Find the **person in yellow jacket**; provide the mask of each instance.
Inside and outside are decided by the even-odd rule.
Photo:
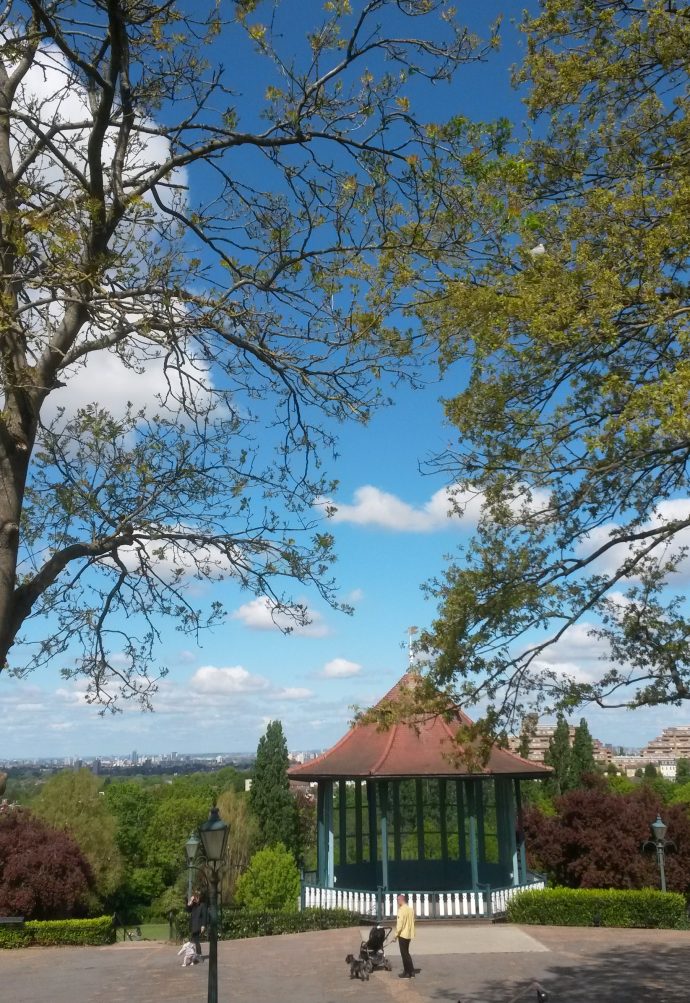
[[[400,893],[397,897],[398,908],[396,930],[393,940],[398,940],[403,967],[403,971],[398,977],[403,978],[414,978],[419,969],[415,969],[409,950],[410,944],[415,934],[415,922],[414,911],[408,903],[408,896]]]

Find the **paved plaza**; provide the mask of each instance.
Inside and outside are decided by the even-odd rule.
[[[359,950],[359,928],[220,943],[219,948],[219,1003],[370,1003],[516,1003],[520,999],[536,1003],[535,979],[549,992],[549,1003],[679,1003],[687,1001],[690,966],[690,932],[472,925],[419,925],[412,953],[420,974],[413,980],[398,979],[399,957],[396,944],[387,952],[393,963],[393,973],[374,972],[368,982],[351,981],[344,955]],[[176,946],[153,942],[127,943],[100,948],[35,948],[0,952],[0,1000],[16,1003],[206,1003],[207,964],[181,969]]]

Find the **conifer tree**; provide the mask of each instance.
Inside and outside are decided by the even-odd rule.
[[[538,722],[538,715],[532,713],[525,716],[523,719],[518,750],[519,756],[528,760],[532,741]]]
[[[579,725],[575,728],[570,756],[571,762],[570,769],[569,788],[574,789],[581,786],[583,777],[594,772],[596,768],[594,757],[594,744],[586,720],[582,718]]]
[[[281,842],[298,860],[300,854],[297,818],[297,804],[290,791],[287,771],[289,762],[286,742],[281,721],[270,721],[265,734],[259,741],[253,779],[250,794],[250,806],[259,824],[261,845],[274,846]]]
[[[572,754],[570,742],[570,731],[568,723],[563,715],[559,713],[556,727],[544,757],[544,762],[554,770],[548,784],[554,797],[566,792],[570,787]]]

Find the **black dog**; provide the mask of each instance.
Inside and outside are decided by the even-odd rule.
[[[372,969],[371,962],[367,959],[357,958],[351,954],[346,955],[346,963],[350,965],[350,979],[358,978],[364,981],[369,981],[369,974]]]

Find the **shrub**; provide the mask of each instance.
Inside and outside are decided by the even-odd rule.
[[[85,915],[88,911],[93,883],[93,876],[89,865],[73,837],[66,833],[52,828],[29,812],[24,810],[0,814],[0,911],[5,915],[22,915],[30,919],[51,920]]]
[[[652,889],[634,890],[553,888],[549,889],[519,892],[508,904],[507,919],[513,923],[570,926],[598,926],[636,928],[660,928],[679,929],[687,927],[685,898],[681,894],[660,892]]]
[[[292,933],[300,933],[318,930],[341,928],[360,925],[361,919],[359,914],[341,910],[306,909],[299,912],[255,912],[243,909],[224,910],[219,935],[224,939],[238,939]]]
[[[666,879],[669,890],[685,893],[690,889],[690,822],[684,805],[662,806],[655,791],[646,785],[627,795],[615,794],[603,783],[597,787],[572,791],[556,800],[556,816],[546,817],[534,808],[526,809],[523,816],[529,861],[533,869],[547,873],[551,884],[561,887],[600,889],[641,889],[658,886],[659,876],[655,852],[642,853],[642,844],[651,839],[650,824],[661,809],[668,828],[668,838],[673,840],[676,849],[666,857]]]
[[[248,868],[237,881],[235,896],[237,904],[255,912],[286,912],[297,911],[300,891],[300,876],[293,857],[282,843],[259,851],[252,857]]]
[[[0,927],[0,948],[11,948],[35,945],[47,946],[68,945],[82,945],[98,946],[113,943],[115,939],[115,930],[111,916],[88,919],[45,921],[27,921],[20,927]]]

